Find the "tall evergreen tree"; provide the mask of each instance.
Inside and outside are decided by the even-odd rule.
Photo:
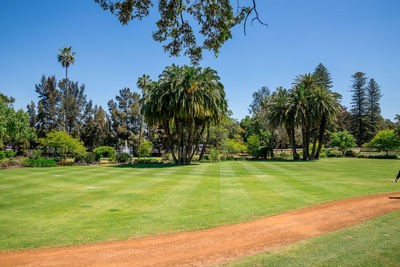
[[[119,95],[116,96],[115,101],[111,99],[108,103],[109,111],[111,115],[112,127],[113,131],[117,138],[121,141],[134,141],[139,133],[140,127],[141,118],[140,113],[140,103],[139,105],[140,96],[137,92],[133,92],[128,88],[124,88],[119,91]]]
[[[79,82],[69,82],[67,87],[66,80],[62,80],[59,84],[60,94],[60,110],[59,114],[63,129],[74,137],[78,137],[81,126],[82,128],[83,121],[85,114],[85,110],[87,103],[85,92],[85,84],[79,85]]]
[[[380,100],[382,96],[380,87],[377,82],[373,79],[370,79],[367,85],[367,99],[368,103],[367,107],[368,125],[367,140],[369,141],[370,140],[377,134],[379,125],[381,118],[380,112],[381,112],[380,104]]]
[[[356,142],[358,146],[360,146],[368,141],[367,130],[368,132],[368,117],[367,112],[368,102],[366,84],[367,78],[365,74],[366,73],[358,72],[351,76],[353,83],[351,91],[352,93],[351,110],[351,131],[352,135],[356,138]]]
[[[326,67],[321,63],[315,68],[314,73],[314,74],[317,78],[316,84],[323,86],[328,89],[333,88],[331,75]]]
[[[83,127],[82,128],[80,137],[83,142],[85,146],[91,150],[96,147],[103,146],[114,145],[111,134],[110,127],[110,122],[107,117],[107,115],[102,106],[96,106],[92,107],[91,100],[88,104],[85,112],[87,115],[85,118]]]
[[[38,95],[39,100],[37,107],[37,121],[36,125],[38,137],[45,137],[48,132],[52,130],[60,130],[59,111],[60,110],[61,96],[60,92],[57,88],[57,82],[55,76],[47,77],[43,75],[40,83],[35,86],[35,90]],[[27,109],[31,109],[35,108],[31,104]]]

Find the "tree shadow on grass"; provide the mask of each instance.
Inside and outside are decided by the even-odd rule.
[[[109,166],[107,167],[120,168],[137,168],[141,169],[146,168],[163,168],[180,167],[197,165],[199,164],[181,165],[177,165],[169,163],[163,164],[165,163],[138,163],[134,164],[125,164]]]
[[[389,199],[400,199],[400,197],[389,197]]]

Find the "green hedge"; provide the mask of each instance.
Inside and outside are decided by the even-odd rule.
[[[23,163],[23,166],[28,167],[56,167],[57,163],[54,159],[25,159]]]

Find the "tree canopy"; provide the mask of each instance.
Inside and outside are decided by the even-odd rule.
[[[113,14],[117,16],[120,23],[127,24],[131,21],[140,20],[149,15],[154,5],[157,5],[160,18],[156,23],[157,29],[153,34],[153,39],[158,42],[163,43],[164,50],[173,56],[179,56],[181,52],[190,57],[192,63],[197,63],[202,57],[202,53],[203,49],[213,51],[216,56],[219,53],[221,46],[232,37],[232,28],[244,22],[244,31],[246,34],[246,25],[249,17],[251,16],[251,23],[257,21],[262,24],[267,25],[260,20],[256,4],[256,0],[247,1],[239,0],[235,1],[225,0],[214,1],[202,0],[193,1],[187,0],[95,0],[104,10],[108,10]],[[195,28],[199,28],[198,32],[195,32]],[[232,2],[236,4],[236,6],[232,5]]]
[[[153,83],[143,100],[143,105],[141,110],[144,115],[146,122],[151,126],[157,125],[162,128],[166,136],[166,144],[174,159],[175,163],[182,164],[189,164],[198,148],[199,144],[202,139],[206,126],[212,123],[216,124],[220,123],[227,111],[227,103],[223,86],[220,82],[216,71],[209,68],[192,67],[186,66],[180,67],[175,64],[166,68],[160,76],[158,82]]]

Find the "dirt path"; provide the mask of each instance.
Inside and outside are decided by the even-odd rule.
[[[400,209],[400,192],[395,192],[335,201],[253,221],[203,230],[163,235],[123,241],[102,243],[72,247],[26,250],[0,253],[0,266],[14,266],[18,265],[31,266],[101,266],[105,265],[120,266],[159,266],[188,265],[203,266],[219,264],[235,259],[273,249],[315,236],[357,224]]]

